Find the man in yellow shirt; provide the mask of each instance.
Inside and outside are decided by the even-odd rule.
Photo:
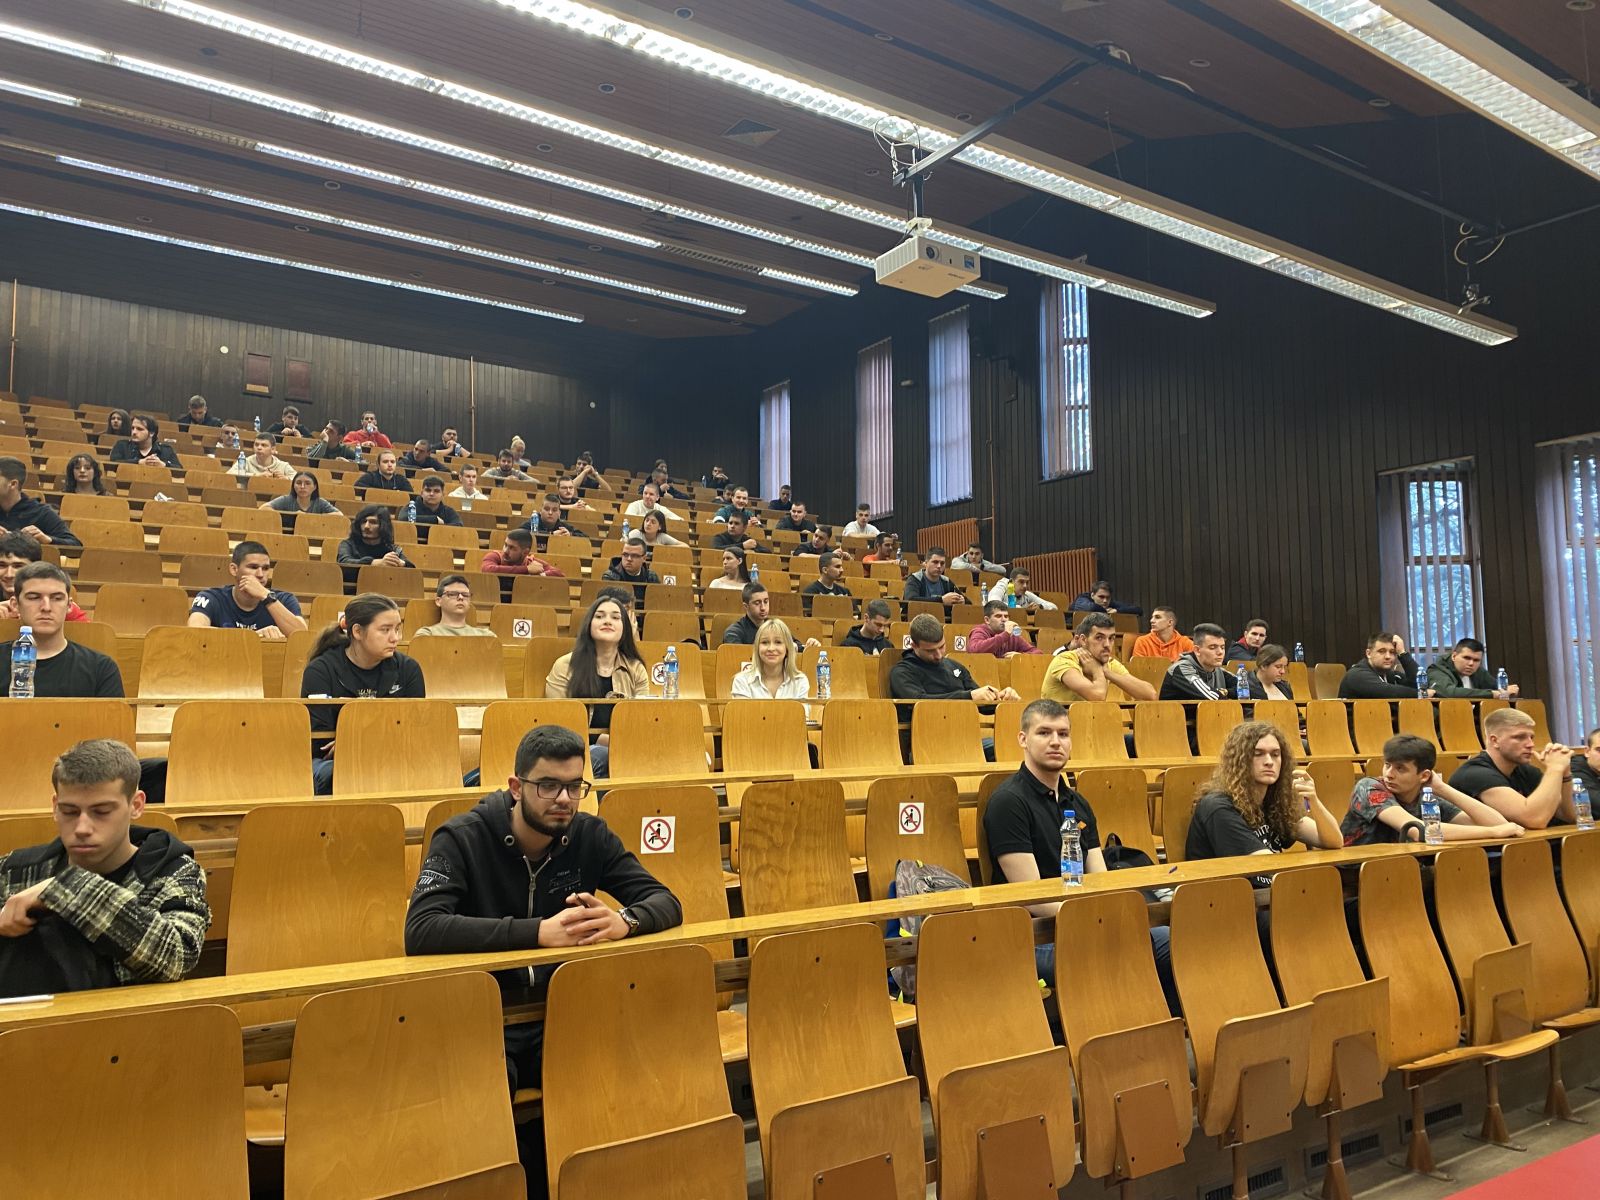
[[[1075,629],[1083,644],[1080,650],[1067,649],[1056,654],[1047,669],[1042,686],[1042,697],[1064,703],[1080,700],[1103,701],[1107,698],[1111,681],[1132,700],[1153,700],[1157,698],[1155,688],[1131,674],[1125,665],[1114,658],[1115,622],[1108,614],[1093,613],[1085,616]]]
[[[1150,618],[1150,632],[1139,637],[1134,643],[1132,653],[1134,657],[1159,657],[1175,662],[1181,655],[1194,649],[1194,644],[1191,639],[1176,630],[1176,612],[1166,606],[1153,609]]]

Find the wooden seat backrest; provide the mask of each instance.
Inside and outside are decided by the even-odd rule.
[[[356,575],[356,593],[377,593],[397,599],[409,599],[423,596],[425,591],[425,579],[422,571],[415,567],[399,567],[380,564],[369,564],[358,567]]]
[[[791,700],[740,700],[725,706],[723,713],[723,763],[726,770],[736,772],[775,770],[780,771],[809,772],[810,767],[804,705]]]
[[[977,707],[970,700],[919,700],[911,707],[911,761],[919,766],[947,764],[952,765],[982,764],[986,762],[981,743],[981,732]]]
[[[340,567],[332,561],[303,561],[295,559],[275,560],[273,579],[273,587],[300,595],[337,595],[343,592],[343,575]]]
[[[1533,718],[1535,725],[1535,744],[1541,746],[1550,744],[1551,739],[1545,700],[1519,698],[1514,705],[1518,710]],[[1485,710],[1480,707],[1480,719]]]
[[[126,498],[108,495],[97,495],[74,493],[67,493],[60,497],[59,507],[61,516],[71,524],[83,519],[126,523],[131,521],[130,505]]]
[[[1188,735],[1185,708],[1179,701],[1139,701],[1134,707],[1134,736],[1136,755],[1140,758],[1188,758],[1192,756]],[[1206,703],[1197,706],[1203,709]]]
[[[752,645],[729,643],[720,643],[716,648],[717,661],[714,697],[725,699],[731,697],[731,685],[735,676],[753,661],[756,648]]]
[[[1343,663],[1316,663],[1311,671],[1311,688],[1310,695],[1312,699],[1333,699],[1338,697],[1340,684],[1347,670]]]
[[[1253,701],[1252,719],[1269,722],[1293,739],[1298,740],[1301,722],[1297,702],[1290,700]]]
[[[698,647],[700,640],[700,617],[697,611],[679,611],[657,608],[646,613],[643,619],[644,627],[653,640],[676,642],[689,642]]]
[[[1372,978],[1389,977],[1390,1020],[1390,1066],[1395,1067],[1456,1047],[1461,1033],[1460,1007],[1450,969],[1435,937],[1423,900],[1419,863],[1410,856],[1369,860],[1361,865],[1359,880],[1359,916],[1363,947]]]
[[[903,766],[901,755],[895,706],[891,700],[841,699],[830,702],[821,709],[822,741],[822,765],[827,768],[883,769],[891,772]]]
[[[145,550],[145,534],[142,525],[132,523],[126,518],[119,520],[104,520],[92,518],[78,518],[71,522],[72,530],[86,549],[90,549],[140,551]]]
[[[0,812],[0,856],[18,849],[48,844],[59,836],[59,830],[53,815],[34,815],[7,816]],[[138,826],[163,830],[174,837],[178,835],[177,825],[171,816],[157,808],[148,807],[134,824]]]
[[[1397,732],[1421,737],[1437,748],[1442,749],[1440,736],[1436,726],[1436,706],[1434,701],[1414,698],[1398,701]]]
[[[743,794],[740,818],[740,884],[746,915],[760,915],[806,908],[853,904],[859,900],[847,850],[842,789],[836,781],[807,780],[752,784]]]
[[[1532,968],[1528,997],[1529,1015],[1536,1022],[1574,1013],[1588,1006],[1592,988],[1587,958],[1557,889],[1548,841],[1514,841],[1504,846],[1501,861],[1501,890],[1507,922],[1516,941],[1532,946]]]
[[[121,699],[41,698],[27,699],[0,698],[0,728],[5,731],[7,783],[0,791],[0,813],[8,809],[35,809],[49,806],[53,792],[51,776],[56,758],[82,740],[110,737],[131,747],[135,746],[135,720],[133,707]]]
[[[164,554],[200,553],[211,554],[228,554],[230,549],[228,534],[220,528],[201,527],[181,524],[162,525],[158,542],[158,550]]]
[[[499,988],[488,973],[461,973],[325,992],[306,1001],[295,1024],[292,1085],[287,1098],[284,1165],[284,1200],[345,1200],[406,1194],[449,1182],[468,1195],[512,1196],[511,1190],[466,1191],[464,1183],[508,1180],[523,1188],[506,1078]],[[361,1121],[362,1136],[350,1138],[351,1120]]]
[[[1484,954],[1503,950],[1513,944],[1499,914],[1490,885],[1487,855],[1481,846],[1464,845],[1445,848],[1436,855],[1434,866],[1434,896],[1438,927],[1462,997],[1470,997],[1475,966]]]
[[[1214,767],[1197,764],[1168,768],[1162,776],[1161,825],[1163,832],[1163,846],[1168,864],[1187,861],[1186,848],[1187,836],[1196,800],[1214,771]]]
[[[868,790],[864,837],[870,899],[887,899],[899,860],[915,860],[942,867],[964,881],[970,879],[966,853],[962,843],[959,815],[959,794],[954,780],[948,776],[902,777],[893,775],[873,781]]]
[[[1074,787],[1089,803],[1094,814],[1102,844],[1112,834],[1116,834],[1125,846],[1144,851],[1154,864],[1159,860],[1149,817],[1148,785],[1144,771],[1135,766],[1121,767],[1087,768],[1074,773]]]
[[[138,689],[140,699],[259,699],[263,697],[262,642],[255,630],[206,627],[163,626],[151,629],[144,637]]]
[[[1452,698],[1437,701],[1437,712],[1441,744],[1446,751],[1475,754],[1483,749],[1473,711],[1473,700]]]
[[[1134,655],[1126,662],[1130,672],[1136,678],[1147,683],[1159,692],[1166,676],[1172,665],[1172,661],[1162,656],[1150,656]]]
[[[158,626],[185,626],[191,598],[181,588],[127,583],[107,583],[98,590],[94,610],[94,620],[112,628],[120,637],[142,637]]]
[[[1070,761],[1077,763],[1107,763],[1122,762],[1128,760],[1120,705],[1107,701],[1074,701],[1068,707],[1073,740]]]
[[[1562,889],[1567,908],[1589,961],[1591,978],[1600,980],[1600,831],[1587,831],[1567,835],[1561,839]]]
[[[339,719],[333,786],[335,795],[393,791],[428,791],[455,790],[462,784],[456,706],[441,699],[357,699],[344,704]]]
[[[416,639],[409,645],[409,654],[419,665],[425,678],[429,697],[438,699],[497,700],[508,696],[504,655],[499,638],[432,636]]]
[[[577,734],[584,743],[585,778],[593,779],[587,749],[589,741],[587,706],[574,700],[519,699],[497,701],[485,707],[482,719],[480,762],[480,778],[483,786],[500,788],[514,772],[516,751],[521,740],[530,730],[543,725],[561,726]],[[592,795],[580,805],[582,811],[594,811],[596,802]]]
[[[150,500],[143,506],[143,524],[153,527],[164,527],[170,525],[185,525],[202,528],[209,526],[209,516],[204,506],[195,502],[180,500]]]
[[[547,683],[552,667],[559,658],[571,652],[574,644],[572,638],[535,636],[529,640],[525,653],[523,695],[527,698],[543,697],[565,699],[565,696],[549,697],[547,690]],[[582,614],[574,614],[574,620],[580,619]]]
[[[1218,756],[1226,736],[1235,727],[1243,722],[1243,706],[1238,700],[1215,700],[1195,705],[1195,729],[1198,749],[1200,757],[1213,758]],[[1258,715],[1255,719],[1264,719]]]
[[[1350,737],[1348,704],[1343,701],[1328,699],[1317,699],[1306,705],[1306,733],[1311,755],[1353,757],[1356,753]]]
[[[246,1200],[250,1193],[246,1157],[242,1040],[239,1022],[226,1007],[203,1005],[20,1028],[0,1034],[0,1078],[28,1084],[0,1089],[0,1193],[6,1196],[110,1196],[134,1191],[147,1196],[175,1196],[193,1192],[196,1179],[205,1180],[205,1194],[223,1200]],[[107,1111],[140,1114],[138,1122],[102,1128],[97,1152],[85,1153],[80,1132],[103,1122]]]
[[[610,730],[610,774],[619,779],[648,774],[693,774],[707,770],[704,735],[705,715],[703,706],[698,701],[681,699],[675,701],[653,700],[618,701],[613,707]],[[738,707],[743,709],[763,702],[742,701]]]
[[[856,647],[806,646],[800,656],[800,668],[813,682],[813,692],[815,696],[816,662],[823,649],[828,653],[830,666],[831,696],[835,699],[865,699],[869,696],[867,679],[868,667],[866,656]]]
[[[1380,754],[1385,742],[1395,734],[1394,716],[1390,701],[1381,699],[1364,699],[1350,702],[1351,720],[1357,752],[1363,754]]]
[[[1304,767],[1313,778],[1319,798],[1337,820],[1342,820],[1348,809],[1357,774],[1354,764],[1336,759],[1311,761]]]
[[[170,807],[205,804],[225,804],[239,797],[241,777],[248,778],[248,797],[253,801],[312,796],[309,714],[305,705],[293,700],[254,700],[250,701],[206,701],[179,705],[173,719],[169,748],[166,805]]]
[[[1274,965],[1286,1004],[1307,1003],[1323,992],[1360,983],[1366,980],[1354,950],[1345,919],[1341,883],[1338,868],[1327,866],[1276,872],[1271,885],[1271,937]]]
[[[163,581],[163,563],[158,553],[138,547],[114,548],[91,544],[80,552],[77,579],[83,583],[112,583],[134,585],[159,586]]]

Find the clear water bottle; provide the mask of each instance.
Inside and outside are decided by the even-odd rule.
[[[408,502],[405,511],[405,519],[411,523],[415,523],[417,516],[417,506],[414,498]]]
[[[826,650],[820,650],[816,665],[816,695],[819,700],[827,700],[831,698],[831,664]]]
[[[1495,690],[1502,692],[1507,691],[1510,685],[1508,673],[1505,668],[1502,667],[1497,670],[1495,678]]]
[[[253,424],[254,432],[259,434],[262,428],[261,419],[259,415],[254,416]]]
[[[1293,662],[1302,663],[1305,661],[1305,655],[1303,643],[1296,642],[1293,652]]]
[[[632,530],[628,519],[625,516],[622,521],[621,529],[622,533],[622,539],[625,543],[631,536]]]
[[[1250,676],[1247,671],[1245,663],[1241,662],[1236,670],[1235,683],[1235,695],[1238,700],[1249,700],[1251,696]]]
[[[760,579],[760,573],[759,569],[756,565],[752,564],[749,569],[750,581],[753,583],[759,583]]]
[[[1572,781],[1572,795],[1575,814],[1575,824],[1579,830],[1589,830],[1594,826],[1591,802],[1584,783],[1575,776]]]
[[[1065,809],[1061,826],[1061,874],[1064,885],[1068,887],[1081,886],[1083,873],[1083,855],[1077,818],[1074,809]]]
[[[663,698],[669,700],[675,700],[679,698],[679,674],[680,668],[676,650],[674,645],[669,644],[666,649],[663,666]]]
[[[1015,608],[1017,603],[1016,591],[1014,582],[1008,581],[1006,587],[1006,602],[1008,608]]]
[[[1442,845],[1444,841],[1442,829],[1440,804],[1435,797],[1431,786],[1424,785],[1419,804],[1419,810],[1425,833],[1423,838],[1428,845]]]
[[[22,626],[12,645],[9,695],[13,698],[34,698],[37,655],[36,643],[30,626]]]
[[[238,474],[243,475],[247,469],[246,465],[247,457],[242,449],[237,458],[236,467]]]

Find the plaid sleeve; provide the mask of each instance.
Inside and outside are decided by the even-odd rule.
[[[88,940],[101,946],[116,960],[119,970],[135,982],[171,982],[182,978],[196,967],[212,916],[206,901],[204,873],[192,857],[179,858],[174,869],[140,890],[122,887],[81,868],[69,866],[51,880],[40,896],[40,904],[73,926]]]

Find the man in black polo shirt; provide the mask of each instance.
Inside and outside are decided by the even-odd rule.
[[[1088,801],[1064,782],[1063,774],[1072,746],[1067,706],[1043,698],[1030,703],[1021,714],[1018,741],[1023,753],[1023,766],[992,793],[983,818],[991,861],[992,877],[995,883],[1020,883],[1060,877],[1063,812],[1073,810],[1078,824],[1085,874],[1107,870],[1096,820]],[[1169,928],[1157,927],[1150,930],[1155,961],[1171,1010],[1179,1011],[1170,966]],[[1053,943],[1035,946],[1036,968],[1041,979],[1054,982],[1056,948]],[[1027,906],[1035,917],[1054,917],[1062,903],[1046,901]]]
[[[844,564],[842,558],[831,550],[819,557],[819,578],[805,587],[801,593],[806,615],[810,615],[812,604],[811,597],[822,595],[850,597],[852,592],[841,583],[844,572]]]
[[[114,659],[65,638],[64,628],[71,597],[70,579],[60,567],[48,562],[35,562],[17,572],[15,583],[15,597],[21,626],[30,627],[36,646],[35,696],[42,698],[119,698],[125,695],[121,675]],[[0,695],[10,696],[12,642],[0,643]]]
[[[1451,786],[1496,810],[1507,819],[1526,828],[1541,829],[1553,824],[1572,823],[1575,819],[1571,791],[1572,750],[1561,744],[1548,744],[1541,752],[1535,748],[1535,721],[1527,713],[1508,708],[1491,712],[1482,722],[1486,750],[1470,759],[1449,778]]]
[[[255,630],[265,640],[285,640],[289,634],[308,628],[296,596],[269,588],[273,565],[269,552],[261,543],[247,540],[239,543],[232,553],[229,569],[234,581],[233,585],[202,590],[194,599],[186,624],[192,627],[242,628]]]

